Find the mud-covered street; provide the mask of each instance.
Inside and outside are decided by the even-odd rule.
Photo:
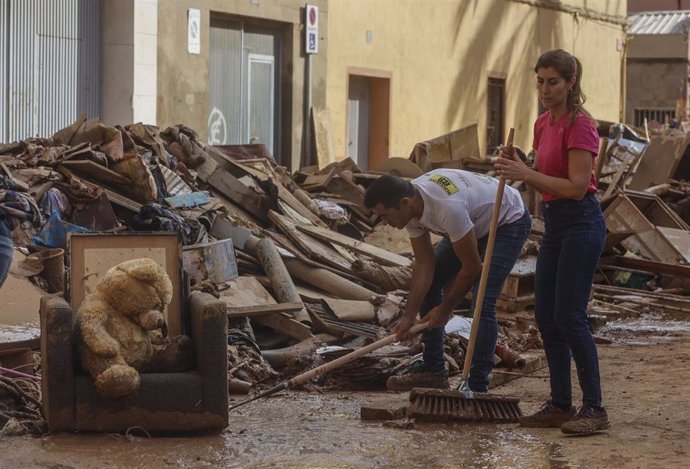
[[[677,468],[686,467],[690,442],[690,413],[686,391],[690,375],[690,336],[686,323],[675,321],[674,325],[686,328],[686,332],[657,329],[645,332],[621,332],[622,326],[609,327],[617,343],[599,346],[605,400],[613,425],[608,432],[586,437],[568,437],[553,429],[523,429],[515,425],[464,424],[446,425],[416,424],[414,429],[402,430],[359,420],[360,405],[371,403],[403,403],[407,395],[386,392],[368,393],[319,393],[293,392],[253,403],[232,413],[229,429],[217,435],[148,438],[135,428],[128,435],[60,435],[35,438],[27,436],[0,440],[4,468],[164,468],[169,467],[202,468],[231,467],[332,468],[386,467],[567,468],[574,467]],[[524,413],[536,410],[546,396],[548,386],[545,378],[522,378],[496,388],[493,392],[520,396]]]

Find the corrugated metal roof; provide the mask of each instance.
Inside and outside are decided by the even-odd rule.
[[[674,11],[656,11],[639,13],[629,16],[630,26],[628,29],[628,34],[648,35],[655,34],[684,34],[690,24],[690,10],[678,10]]]

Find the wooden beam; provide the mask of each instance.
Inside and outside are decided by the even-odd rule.
[[[128,178],[102,165],[90,160],[66,160],[59,163],[82,177],[85,177],[97,182],[103,183],[116,188],[120,186],[129,187],[134,183]]]
[[[297,303],[292,302],[290,303],[262,304],[238,307],[230,304],[229,305],[227,312],[229,318],[241,317],[246,316],[251,317],[274,314],[277,313],[293,313],[301,311],[305,307],[301,302]],[[223,300],[223,296],[219,299]]]
[[[670,264],[642,259],[631,258],[622,256],[613,256],[615,257],[601,259],[600,264],[603,266],[608,266],[621,267],[652,272],[656,274],[682,277],[686,278],[690,278],[690,267],[674,264]]]
[[[305,225],[298,225],[297,228],[302,231],[324,241],[332,242],[359,253],[366,255],[387,265],[391,265],[405,267],[411,267],[412,261],[405,257],[365,242],[359,241],[334,231],[318,227]]]
[[[279,313],[274,315],[263,315],[255,317],[253,320],[259,323],[296,339],[301,340],[307,339],[314,336],[311,332],[311,328],[305,324]]]

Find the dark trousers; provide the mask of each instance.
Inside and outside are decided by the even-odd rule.
[[[543,340],[550,373],[551,399],[557,404],[570,406],[572,402],[571,377],[571,354],[575,362],[584,404],[600,406],[602,401],[597,349],[589,328],[586,311],[595,271],[604,246],[605,234],[605,222],[598,201],[590,194],[580,201],[562,199],[541,204],[546,227],[538,257],[536,275],[536,296],[535,315]]]
[[[0,216],[0,287],[4,284],[11,266],[13,255],[13,244],[11,232],[3,219],[3,216]]]
[[[512,269],[531,230],[531,217],[527,211],[520,219],[512,223],[500,226],[497,231],[481,315],[480,323],[468,383],[472,391],[485,393],[488,389],[488,377],[492,369],[498,330],[495,309],[496,301],[508,276]],[[424,316],[443,301],[443,287],[458,274],[462,266],[453,249],[451,242],[444,237],[435,247],[435,268],[434,279],[420,310],[420,316]],[[445,368],[444,348],[444,327],[423,331],[422,337],[424,348],[423,358],[427,368],[434,371],[439,371]],[[478,240],[480,255],[483,256],[488,238],[488,235]],[[473,298],[476,298],[478,282],[473,291]]]

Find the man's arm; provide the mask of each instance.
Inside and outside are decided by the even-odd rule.
[[[400,340],[407,338],[406,334],[411,326],[414,325],[416,317],[426,295],[433,281],[435,265],[435,259],[430,234],[427,232],[421,236],[410,239],[411,244],[414,256],[414,261],[412,273],[412,279],[407,302],[401,321],[391,330],[397,334]]]
[[[441,304],[435,308],[424,318],[419,322],[429,322],[429,328],[440,327],[444,326],[450,320],[454,308],[474,285],[480,276],[482,268],[482,263],[479,254],[477,240],[474,229],[473,229],[460,239],[452,243],[454,252],[462,264],[461,269]]]

